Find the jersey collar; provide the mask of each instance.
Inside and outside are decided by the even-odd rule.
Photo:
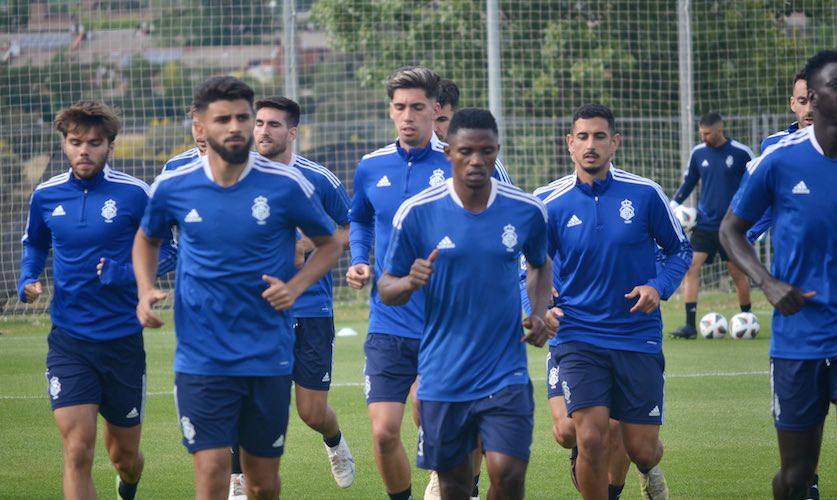
[[[404,161],[411,162],[420,161],[428,156],[433,149],[434,139],[438,142],[434,132],[425,148],[411,147],[409,152],[401,147],[400,143],[400,139],[396,139],[395,142],[396,150],[399,155]]]
[[[464,209],[464,205],[454,189],[452,177],[445,180],[448,191],[451,197],[455,204]],[[491,189],[488,201],[484,211],[488,209],[492,205],[496,198],[497,192],[497,180],[493,178],[490,178],[491,185]]]
[[[820,155],[825,156],[824,152],[822,148],[819,144],[816,138],[814,131],[815,124],[813,124],[807,128],[810,142],[814,148]]]
[[[75,176],[70,167],[69,174],[69,182],[73,186],[83,190],[91,190],[102,184],[105,178],[105,172],[110,171],[110,167],[106,164],[104,168],[96,175],[92,178],[88,179],[80,179]]]
[[[799,129],[799,123],[797,122],[793,122],[786,130],[788,134],[795,132]]]
[[[594,179],[592,186],[589,185],[580,181],[576,174],[576,186],[584,193],[591,196],[596,196],[602,194],[609,188],[612,183],[613,178],[612,173],[612,169],[615,167],[610,162],[606,179]]]
[[[200,157],[205,175],[211,182],[215,184],[215,180],[210,167],[208,155],[205,155]],[[241,173],[238,179],[234,185],[239,183],[248,175],[251,170],[254,159],[252,154],[250,154],[246,165],[244,169]]]

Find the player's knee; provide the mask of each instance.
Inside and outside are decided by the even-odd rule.
[[[597,429],[587,429],[583,430],[577,430],[577,434],[576,439],[579,450],[589,460],[599,460],[605,458],[607,451],[607,445],[606,436]]]
[[[400,429],[395,425],[389,422],[375,422],[372,430],[373,438],[373,442],[376,448],[381,452],[386,453],[393,450],[399,445],[400,439]]]
[[[663,446],[659,440],[655,443],[644,442],[640,443],[635,443],[626,450],[632,462],[642,469],[650,469],[659,463],[662,457],[663,451]]]
[[[245,481],[245,485],[248,493],[248,498],[253,498],[261,500],[273,500],[279,498],[280,494],[280,484],[278,478],[276,480],[268,483],[254,484]]]
[[[121,473],[131,476],[135,475],[142,466],[142,455],[138,452],[127,452],[123,450],[119,450],[111,454],[111,460],[116,470]]]
[[[326,412],[324,406],[323,408],[311,405],[297,407],[299,416],[308,427],[315,429],[319,429],[325,424],[326,416]]]
[[[84,442],[73,442],[65,445],[65,465],[69,468],[76,470],[90,470],[92,467],[94,455],[94,447],[88,443]]]
[[[470,497],[473,485],[469,483],[462,483],[455,480],[444,479],[440,474],[439,478],[440,482],[439,484],[443,499],[444,498],[457,498]]]
[[[524,488],[525,474],[525,470],[517,467],[507,467],[501,469],[490,478],[492,488],[504,493],[501,497],[510,498],[522,498],[522,493]]]

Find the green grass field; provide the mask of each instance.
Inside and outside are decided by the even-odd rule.
[[[666,422],[661,433],[667,449],[662,463],[673,498],[770,498],[770,481],[779,464],[770,410],[770,391],[768,377],[769,309],[760,292],[755,292],[754,311],[762,322],[762,334],[754,341],[715,340],[665,341],[665,354],[667,359]],[[0,318],[0,498],[56,498],[61,496],[61,443],[52,419],[43,376],[49,320],[45,317]],[[363,340],[366,329],[365,307],[337,308],[337,327],[350,326],[362,333],[359,337],[337,339],[334,379],[330,397],[357,463],[357,482],[348,490],[338,490],[331,477],[321,439],[293,414],[282,465],[283,499],[355,499],[386,498],[374,462],[362,388]],[[193,497],[192,461],[182,446],[172,398],[174,337],[170,318],[163,330],[146,332],[145,340],[148,359],[148,403],[142,446],[147,462],[138,496],[145,499],[183,499]],[[545,398],[544,350],[530,348],[530,371],[535,384],[536,426],[527,482],[527,499],[577,498],[568,474],[568,453],[553,442],[548,407]],[[826,427],[820,470],[822,498],[837,498],[837,430],[833,409]],[[99,438],[93,476],[101,497],[112,498],[114,474]],[[702,297],[699,316],[714,309],[729,318],[737,311],[734,295],[715,294]],[[682,323],[682,303],[675,299],[663,307],[667,331]],[[402,433],[412,464],[416,442],[416,430],[407,416]],[[413,492],[420,499],[427,481],[427,472],[413,469]],[[630,471],[623,499],[639,498],[635,472]],[[488,479],[483,476],[480,495],[484,498]]]

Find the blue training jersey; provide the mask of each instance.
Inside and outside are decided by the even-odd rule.
[[[375,277],[382,275],[384,262],[391,234],[393,217],[403,202],[427,188],[442,184],[451,174],[451,165],[444,153],[445,144],[433,134],[426,148],[411,148],[409,153],[401,147],[398,141],[366,155],[360,161],[354,175],[354,193],[350,215],[350,245],[352,265],[360,263],[368,264],[373,242],[376,259],[372,281],[370,304],[369,332],[387,334],[415,339],[420,338],[423,328],[424,294],[421,290],[414,293],[406,305],[394,307],[383,304],[378,295]],[[494,174],[494,178],[510,183],[510,178],[498,160]]]
[[[297,168],[303,175],[315,187],[315,193],[319,199],[327,215],[339,226],[349,225],[349,213],[350,201],[345,189],[337,176],[321,165],[298,155],[294,155],[290,166]],[[320,280],[305,291],[297,300],[292,308],[292,312],[295,317],[333,317],[333,278],[330,271]]]
[[[162,172],[169,172],[177,169],[183,166],[193,163],[196,159],[200,157],[200,150],[196,147],[194,147],[169,159],[163,166]]]
[[[52,267],[54,288],[50,312],[54,326],[74,337],[89,341],[105,341],[140,333],[142,328],[136,317],[137,289],[130,264],[133,241],[148,200],[148,186],[140,180],[106,166],[93,179],[78,179],[69,171],[56,176],[37,186],[31,198],[26,231],[22,239],[23,251],[18,289],[20,300],[25,301],[24,285],[37,281],[43,271],[51,247],[53,251]],[[103,256],[120,277],[106,284],[97,275],[97,265]],[[167,250],[164,246],[161,259],[165,260]]]
[[[290,311],[276,312],[260,294],[269,287],[261,278],[266,274],[287,282],[295,275],[294,258],[297,226],[313,237],[332,234],[334,226],[314,194],[314,187],[295,168],[251,156],[237,183],[224,188],[215,183],[206,157],[159,176],[151,188],[150,200],[142,221],[142,228],[149,236],[164,239],[172,226],[177,226],[179,241],[174,305],[177,342],[174,364],[175,372],[203,375],[247,376],[270,376],[291,374],[293,359],[293,318]]]
[[[579,182],[575,174],[569,175],[535,192],[546,204],[549,217],[549,253],[558,272],[554,284],[559,294],[556,304],[565,312],[556,336],[550,343],[554,345],[579,340],[604,348],[652,353],[660,352],[662,348],[662,322],[659,309],[650,314],[628,312],[637,300],[624,298],[635,286],[650,285],[656,289],[662,299],[667,299],[677,289],[691,262],[692,250],[684,232],[671,211],[662,189],[654,182],[611,166],[606,180],[595,180],[592,186]]]
[[[771,357],[791,359],[817,359],[837,356],[837,198],[834,194],[834,187],[837,183],[837,160],[825,156],[814,134],[814,125],[785,137],[770,147],[748,167],[750,178],[735,201],[732,210],[740,218],[751,221],[758,220],[767,208],[772,208],[773,218],[772,242],[773,246],[772,276],[805,291],[816,291],[816,296],[806,301],[802,309],[794,315],[785,316],[774,310],[770,353]]]
[[[749,147],[729,138],[722,146],[716,148],[701,144],[694,147],[691,153],[684,181],[672,199],[682,204],[699,182],[701,183],[700,195],[698,203],[698,218],[696,229],[718,232],[721,222],[728,209],[732,198],[739,186],[747,164],[754,156]]]
[[[418,364],[419,380],[418,396],[420,400],[455,402],[474,400],[486,397],[509,385],[529,383],[525,344],[520,341],[523,335],[520,297],[518,290],[519,256],[522,252],[528,261],[539,266],[546,261],[546,212],[540,201],[515,187],[492,179],[492,189],[487,208],[478,214],[466,211],[454,190],[452,180],[428,189],[409,199],[400,207],[392,223],[394,228],[386,259],[386,271],[395,276],[407,276],[415,259],[426,258],[435,248],[441,251],[433,266],[435,270],[425,289],[424,317]]]

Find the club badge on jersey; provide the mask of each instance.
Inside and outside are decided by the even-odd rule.
[[[101,212],[102,217],[105,219],[105,223],[112,223],[117,214],[117,210],[116,201],[112,199],[109,199],[104,202]]]
[[[514,252],[516,246],[518,242],[517,234],[514,225],[508,224],[503,228],[502,239],[502,243],[506,248],[507,252]]]
[[[262,225],[266,225],[266,220],[270,215],[270,209],[267,198],[263,196],[257,196],[254,200],[251,210],[252,216],[257,220],[257,224]]]
[[[429,184],[431,187],[439,185],[445,182],[445,178],[444,171],[441,169],[435,169],[429,179]]]
[[[619,213],[625,224],[629,224],[632,223],[632,219],[635,215],[635,211],[631,200],[627,199],[621,200],[621,205]]]

